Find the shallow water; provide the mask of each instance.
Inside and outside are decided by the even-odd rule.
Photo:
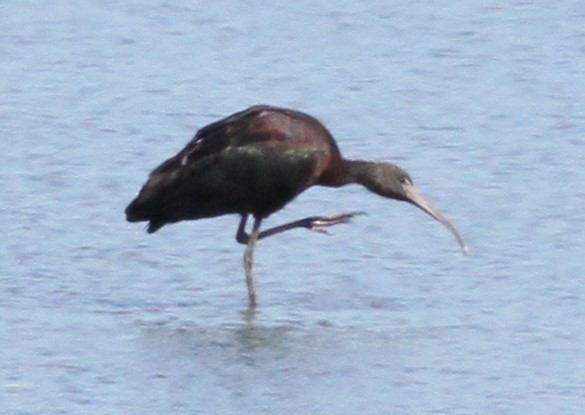
[[[0,414],[148,413],[370,413],[468,414],[473,413],[578,413],[585,405],[585,309],[583,275],[585,109],[585,7],[580,1],[560,1],[551,6],[533,2],[467,2],[465,6],[388,2],[338,3],[338,9],[309,2],[259,6],[252,2],[218,2],[181,6],[158,0],[142,6],[105,1],[74,5],[6,1],[0,21],[0,47],[5,63],[0,69],[0,135],[5,145],[1,157],[0,322]],[[169,226],[149,236],[140,224],[125,223],[123,210],[154,166],[180,149],[201,125],[257,102],[300,108],[320,118],[331,129],[347,157],[395,161],[411,173],[418,188],[456,224],[472,246],[472,255],[464,258],[448,231],[409,205],[384,200],[358,187],[311,190],[268,221],[267,226],[311,215],[364,210],[354,223],[333,228],[328,236],[297,230],[259,242],[255,258],[260,305],[255,321],[246,323],[242,247],[234,241],[238,217],[226,217]]]

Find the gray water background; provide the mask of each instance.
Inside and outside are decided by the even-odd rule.
[[[582,1],[354,2],[265,2],[243,1],[193,2],[47,2],[3,0],[0,6],[0,193],[0,414],[578,414],[585,408],[585,23],[585,5]],[[234,239],[238,218],[231,216],[168,226],[149,236],[140,224],[125,223],[123,211],[153,167],[179,150],[200,126],[257,102],[298,108],[317,116],[330,128],[347,157],[395,161],[410,172],[418,188],[456,224],[472,246],[472,255],[464,258],[448,231],[412,206],[379,198],[358,187],[312,189],[268,221],[267,226],[310,215],[365,210],[368,215],[331,230],[328,236],[297,230],[259,242],[256,257],[260,307],[254,323],[244,322],[246,295],[241,258],[244,250]]]

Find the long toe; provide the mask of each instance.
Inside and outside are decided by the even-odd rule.
[[[361,211],[353,211],[355,212],[350,212],[328,217],[318,217],[312,218],[311,223],[311,230],[319,232],[326,233],[322,228],[339,224],[348,223],[356,216],[360,215],[365,213]]]

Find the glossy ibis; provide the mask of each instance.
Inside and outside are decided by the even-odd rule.
[[[256,240],[295,228],[304,228],[323,231],[323,227],[348,222],[356,213],[348,213],[330,217],[314,216],[260,232],[261,221],[282,208],[309,187],[315,185],[337,187],[357,182],[380,196],[412,203],[443,224],[455,235],[463,251],[467,253],[467,246],[456,228],[436,209],[417,192],[409,175],[398,166],[388,163],[343,159],[330,132],[315,118],[295,110],[259,105],[234,114],[200,129],[183,150],[154,169],[138,195],[125,210],[128,222],[149,221],[147,232],[154,233],[167,223],[213,217],[226,214],[240,214],[241,218],[236,236],[238,243],[247,244],[244,259],[250,306],[256,306],[256,293],[252,268],[253,252]],[[245,226],[249,215],[253,215],[254,221],[250,235],[246,233]]]

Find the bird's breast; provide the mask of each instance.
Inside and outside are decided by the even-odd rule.
[[[301,151],[293,149],[261,148],[253,146],[244,146],[230,149],[224,152],[217,168],[221,171],[221,175],[232,184],[231,188],[236,190],[233,196],[237,198],[241,205],[253,212],[266,215],[279,209],[315,182],[319,172],[319,165],[320,153],[313,151]]]

